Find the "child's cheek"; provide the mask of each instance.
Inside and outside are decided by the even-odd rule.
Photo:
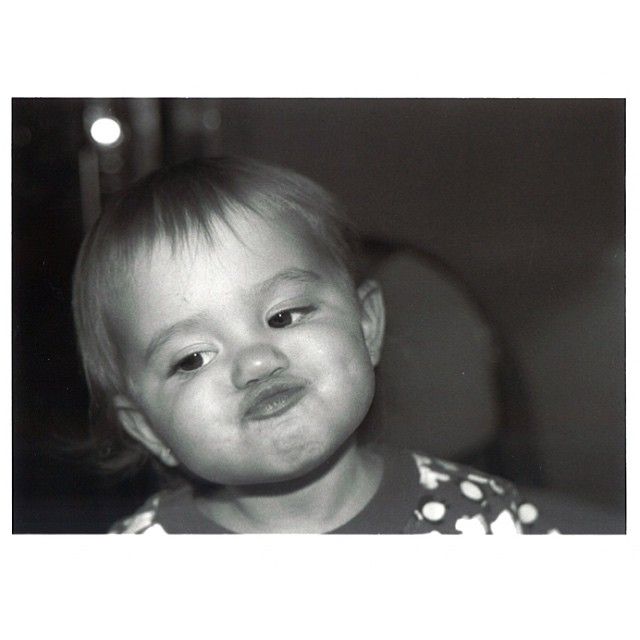
[[[297,336],[296,340],[290,344],[290,360],[293,368],[301,375],[309,375],[324,387],[345,385],[357,387],[362,384],[368,384],[373,374],[370,360],[359,325],[355,326],[346,323],[338,324],[317,324]]]
[[[298,333],[290,343],[287,355],[294,364],[303,365],[313,363],[314,365],[329,369],[347,366],[352,362],[354,358],[359,359],[365,344],[359,326],[355,327],[345,323],[328,322],[324,323],[317,323]]]
[[[193,379],[180,383],[172,391],[165,394],[167,425],[173,432],[182,433],[197,429],[200,423],[204,421],[209,423],[220,419],[219,413],[221,405],[213,392],[214,386],[203,371],[201,375],[196,375]]]
[[[192,380],[175,396],[167,413],[166,432],[167,443],[177,455],[180,460],[196,473],[203,473],[213,456],[221,455],[223,458],[233,447],[238,435],[237,428],[238,422],[233,403],[226,401],[213,391],[211,380],[203,377]]]

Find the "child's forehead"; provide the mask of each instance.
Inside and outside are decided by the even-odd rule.
[[[346,275],[322,249],[321,244],[315,241],[312,234],[289,223],[277,225],[272,222],[253,219],[234,225],[222,225],[209,237],[203,234],[191,234],[175,245],[166,237],[158,239],[148,250],[138,254],[127,276],[128,285],[118,291],[113,315],[125,320],[134,320],[139,327],[149,325],[154,318],[164,321],[168,317],[178,316],[192,309],[196,311],[221,307],[228,308],[247,300],[258,301],[288,285],[319,287],[323,292],[341,290],[345,295],[353,296],[353,286]]]
[[[307,251],[322,251],[324,248],[317,234],[312,232],[310,225],[305,221],[297,217],[270,214],[263,217],[255,214],[248,214],[234,216],[224,222],[225,227],[219,228],[220,234],[215,238],[219,240],[218,246],[225,248],[228,244],[237,249],[237,240],[242,245],[256,249],[261,248],[268,249],[275,245],[279,247],[284,244],[296,248],[301,248]]]
[[[159,235],[138,254],[136,262],[143,265],[153,256],[169,263],[188,263],[204,256],[209,260],[235,263],[239,266],[248,262],[265,261],[279,261],[285,259],[291,262],[328,261],[330,252],[322,241],[306,222],[298,219],[272,216],[264,217],[251,213],[234,215],[224,220],[220,219],[212,221],[208,227],[194,227],[179,236]]]
[[[274,282],[271,292],[278,283],[302,282],[303,278],[277,278],[278,273],[304,272],[320,276],[310,279],[316,283],[340,289],[350,297],[354,295],[354,283],[349,272],[305,221],[294,218],[275,217],[269,218],[247,214],[223,220],[219,219],[206,229],[193,228],[176,237],[165,233],[145,244],[144,250],[138,251],[115,292],[112,302],[118,314],[123,307],[122,295],[136,302],[131,304],[143,315],[147,306],[154,306],[167,299],[182,300],[196,298],[199,294],[189,295],[194,292],[208,292],[204,297],[230,300],[246,293],[267,291],[267,287],[263,283]]]

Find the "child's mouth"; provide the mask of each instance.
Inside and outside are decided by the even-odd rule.
[[[262,387],[259,391],[250,393],[245,403],[246,409],[243,414],[244,420],[264,420],[282,415],[298,403],[302,398],[306,392],[306,385],[299,383],[291,384],[275,383],[266,387]]]

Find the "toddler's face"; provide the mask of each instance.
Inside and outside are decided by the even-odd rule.
[[[224,484],[262,483],[299,477],[321,464],[357,429],[368,410],[374,393],[374,370],[381,343],[382,307],[379,289],[364,284],[357,293],[318,246],[290,223],[277,225],[255,218],[235,221],[233,231],[221,224],[215,248],[198,240],[172,254],[168,241],[159,242],[150,255],[140,256],[122,298],[117,327],[131,387],[129,396],[115,399],[124,427],[158,454],[166,444],[177,461],[204,479]]]

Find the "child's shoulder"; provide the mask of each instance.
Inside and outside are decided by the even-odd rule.
[[[109,533],[120,534],[145,534],[149,533],[170,534],[210,534],[231,533],[205,517],[196,504],[197,488],[186,482],[170,489],[165,489],[154,494],[139,508],[131,515],[119,520],[110,528]]]
[[[164,529],[157,521],[158,512],[162,491],[148,498],[143,505],[137,509],[134,513],[115,522],[109,529],[109,534],[126,534],[130,533],[134,534],[151,533],[167,533]]]
[[[512,482],[472,468],[468,466],[420,453],[411,452],[407,454],[415,468],[418,487],[414,509],[404,529],[404,533],[420,533],[449,534],[464,533],[493,534],[549,533],[554,531],[546,525],[536,506],[524,498]]]
[[[109,533],[118,534],[138,534],[157,533],[164,534],[172,532],[172,524],[189,516],[192,509],[192,491],[190,486],[184,485],[176,489],[159,491],[147,499],[134,513],[115,522],[109,529]]]

